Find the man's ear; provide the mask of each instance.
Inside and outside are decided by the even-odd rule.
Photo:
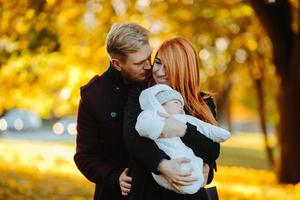
[[[121,65],[122,65],[121,61],[115,58],[113,58],[112,57],[111,62],[114,68],[118,70],[119,71],[123,70],[122,69]]]

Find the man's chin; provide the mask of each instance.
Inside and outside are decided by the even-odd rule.
[[[133,82],[140,83],[147,83],[149,81],[149,77],[145,77],[143,78],[137,79]]]
[[[150,77],[151,76],[144,76],[146,77],[141,77],[137,78],[139,77],[134,77],[133,79],[133,77],[129,79],[127,79],[127,83],[128,82],[132,84],[136,84],[134,83],[138,84],[147,83],[149,81]]]
[[[145,75],[135,79],[136,82],[142,82],[140,83],[148,82],[150,78],[150,75],[152,74],[149,74]]]

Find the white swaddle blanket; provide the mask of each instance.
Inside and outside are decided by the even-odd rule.
[[[189,159],[191,163],[185,163],[181,165],[181,171],[192,170],[192,177],[196,178],[196,181],[192,185],[184,186],[180,186],[180,193],[185,194],[194,194],[200,189],[204,182],[203,171],[203,160],[195,155],[193,151],[183,143],[179,137],[165,138],[159,138],[163,130],[165,118],[158,115],[158,112],[167,113],[162,106],[157,100],[155,96],[158,92],[166,90],[174,90],[166,85],[158,84],[142,91],[139,98],[140,105],[143,111],[140,114],[137,119],[136,128],[137,132],[142,136],[149,138],[155,141],[159,148],[165,152],[172,159],[180,158],[184,157]],[[198,131],[214,141],[215,142],[222,142],[228,139],[230,136],[229,132],[221,128],[202,121],[192,116],[183,114],[173,115],[176,119],[184,123],[188,122],[196,126]],[[177,192],[163,176],[152,173],[153,177],[158,184],[167,189]]]

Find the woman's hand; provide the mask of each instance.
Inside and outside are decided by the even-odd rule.
[[[191,185],[196,179],[192,177],[191,178],[192,172],[191,168],[189,171],[181,171],[181,167],[180,169],[181,164],[188,163],[190,162],[190,160],[185,158],[176,158],[178,159],[168,160],[165,159],[161,161],[158,167],[158,169],[161,173],[174,188],[176,190],[179,192],[180,192],[180,190],[179,186],[182,185]]]
[[[122,173],[119,178],[119,183],[121,190],[123,196],[127,196],[130,191],[131,187],[131,183],[132,179],[131,177],[127,175],[128,171],[128,168],[126,168]]]
[[[165,122],[161,135],[162,138],[180,137],[183,137],[185,134],[187,127],[187,125],[186,124],[179,121],[172,116],[172,115],[164,113],[158,112],[158,113],[160,116],[165,118]]]

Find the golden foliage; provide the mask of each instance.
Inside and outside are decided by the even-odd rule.
[[[100,1],[96,0],[82,1],[67,0],[63,1],[50,0],[44,1],[12,0],[1,2],[0,25],[0,114],[12,108],[23,108],[33,110],[39,113],[43,118],[60,117],[64,115],[76,114],[76,109],[79,98],[79,87],[85,83],[96,74],[100,74],[107,68],[109,60],[104,47],[106,35],[110,27],[114,22],[123,21],[133,21],[141,24],[150,30],[153,34],[151,40],[154,50],[164,39],[176,36],[183,36],[191,40],[199,50],[204,49],[209,53],[208,59],[201,62],[204,69],[202,83],[207,82],[210,88],[218,92],[221,86],[228,81],[227,69],[234,65],[236,50],[241,48],[250,54],[257,51],[265,34],[259,33],[259,38],[253,34],[259,25],[254,19],[254,13],[251,7],[245,3],[235,0],[222,2],[213,0],[203,1],[117,1]],[[271,45],[267,43],[266,48]],[[268,56],[265,50],[264,55]],[[211,78],[216,75],[216,79]],[[215,43],[219,40],[220,44]]]

